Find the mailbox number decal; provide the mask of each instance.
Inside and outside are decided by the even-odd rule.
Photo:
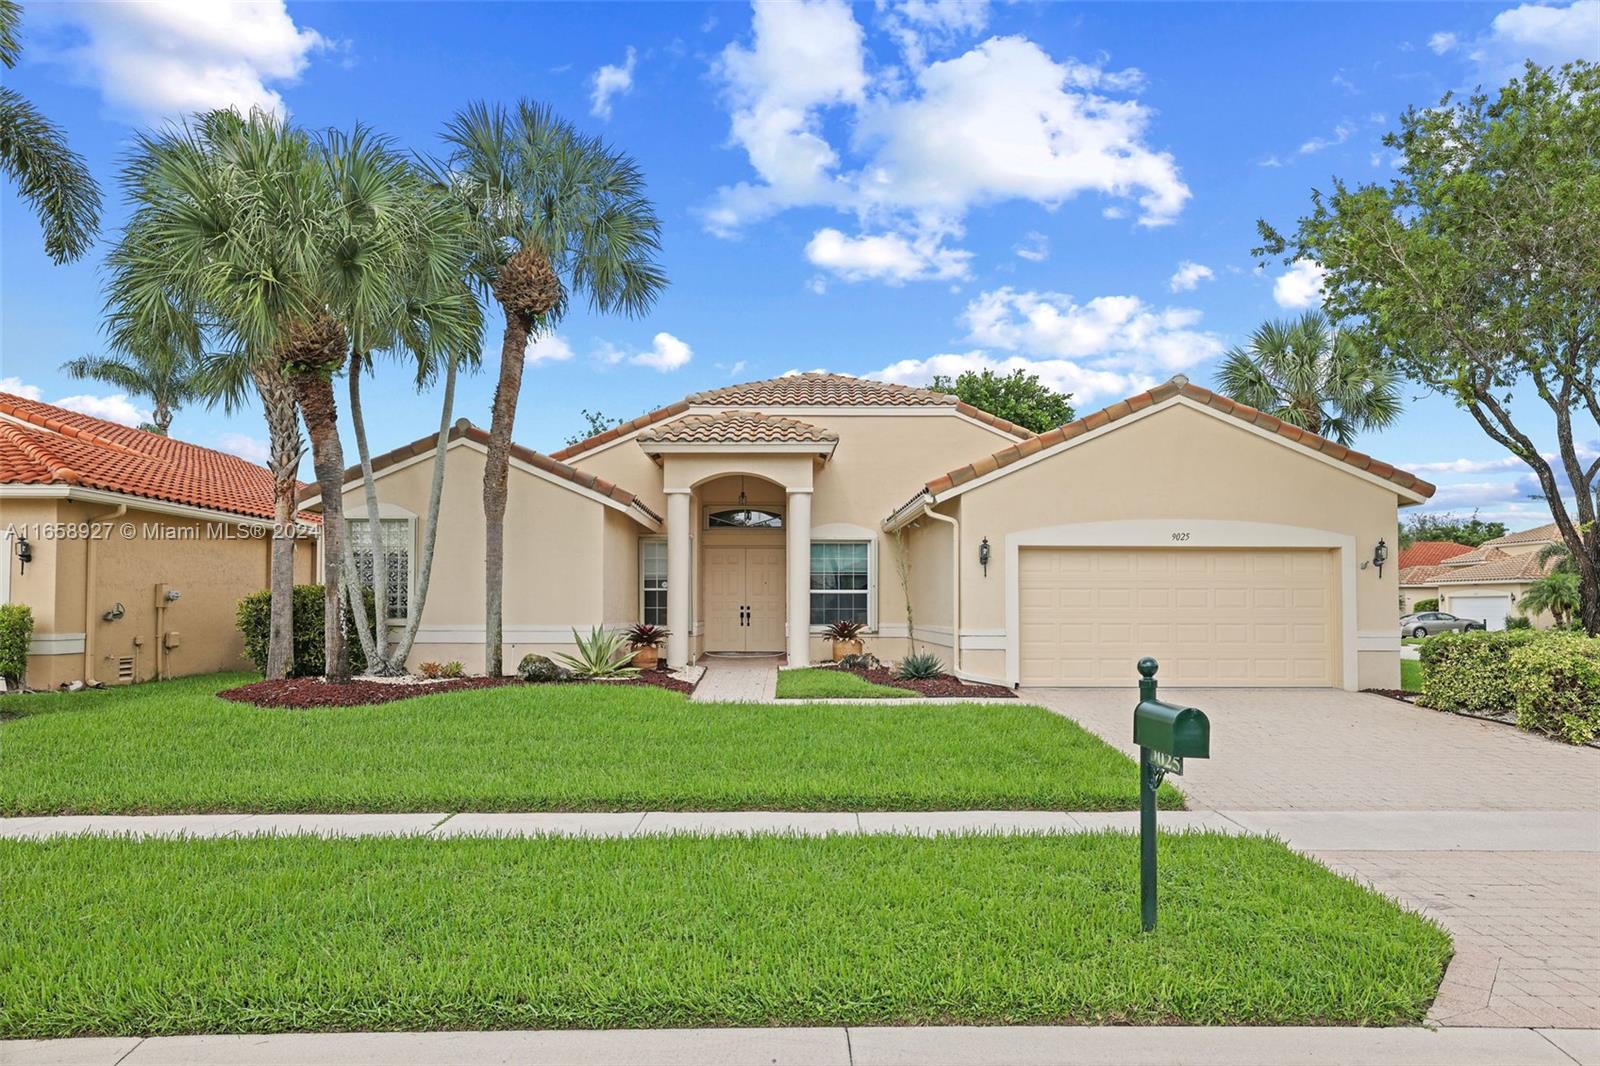
[[[1191,533],[1186,531],[1176,531],[1171,534],[1173,542],[1185,542],[1191,539]]]
[[[1183,758],[1159,751],[1151,750],[1149,754],[1151,765],[1170,774],[1181,776],[1183,772]]]

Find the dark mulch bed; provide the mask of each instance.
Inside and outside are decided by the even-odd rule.
[[[471,689],[530,684],[515,677],[469,677],[428,682],[390,683],[356,679],[346,684],[335,684],[313,677],[257,682],[218,692],[219,696],[227,700],[268,708],[300,709],[369,706],[405,699]],[[662,671],[643,671],[637,677],[612,681],[577,681],[548,683],[644,686],[657,687],[687,695],[693,691],[693,686]]]
[[[890,668],[881,666],[871,670],[850,669],[845,671],[856,675],[871,683],[915,691],[925,696],[936,697],[949,697],[1016,698],[1015,691],[1002,686],[962,682],[950,674],[942,674],[933,679],[921,680],[909,680],[896,678]]]
[[[1418,693],[1401,690],[1370,688],[1361,691],[1383,696],[1405,703],[1415,705]]]

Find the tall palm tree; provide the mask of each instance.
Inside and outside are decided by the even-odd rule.
[[[1537,580],[1517,603],[1518,608],[1531,616],[1548,611],[1552,615],[1557,625],[1564,625],[1567,619],[1580,609],[1579,575],[1575,569],[1561,570],[1557,569]]]
[[[1227,354],[1217,374],[1217,386],[1224,395],[1306,430],[1349,446],[1360,431],[1385,427],[1397,420],[1402,408],[1394,372],[1361,345],[1356,335],[1335,329],[1320,311],[1310,311],[1298,319],[1269,321],[1257,328],[1246,348],[1235,347]]]
[[[151,423],[143,428],[163,436],[167,435],[175,412],[198,397],[197,373],[199,353],[167,338],[150,338],[145,342],[137,344],[127,354],[100,356],[86,355],[63,364],[63,371],[76,379],[91,379],[110,385],[136,397],[149,399],[152,405]]]
[[[537,331],[551,328],[564,312],[570,294],[583,293],[594,311],[643,315],[668,282],[656,259],[660,246],[660,224],[635,161],[595,137],[585,136],[545,106],[524,100],[513,110],[472,103],[451,119],[442,135],[449,148],[445,162],[436,167],[437,176],[465,200],[478,226],[472,274],[482,293],[493,296],[505,319],[483,488],[486,529],[485,662],[490,676],[502,673],[502,597],[505,516],[510,451],[527,343]]]
[[[21,195],[33,207],[44,233],[46,253],[58,264],[80,258],[90,248],[99,226],[100,194],[83,158],[69,148],[64,134],[27,100],[10,87],[0,86],[0,168],[16,185]],[[0,65],[14,69],[20,52],[19,27],[22,7],[13,0],[0,0]]]

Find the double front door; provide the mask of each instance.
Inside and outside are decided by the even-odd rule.
[[[731,546],[707,546],[704,552],[704,574],[706,598],[706,651],[782,652],[785,646],[785,553],[782,547]]]

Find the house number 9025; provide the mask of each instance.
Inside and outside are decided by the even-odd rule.
[[[1186,531],[1176,531],[1171,534],[1172,540],[1176,542],[1184,542],[1190,540],[1191,533]]]

